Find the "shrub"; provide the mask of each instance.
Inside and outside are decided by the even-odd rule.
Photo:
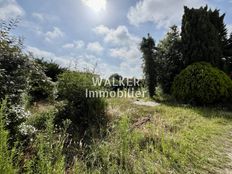
[[[30,97],[31,102],[32,102],[49,99],[52,98],[53,90],[54,86],[52,81],[46,75],[43,71],[42,67],[38,64],[35,62],[32,61],[30,62],[31,66],[30,71],[28,75],[28,83],[27,92]]]
[[[89,73],[73,72],[65,72],[59,77],[58,82],[58,99],[64,100],[64,106],[59,108],[59,113],[56,119],[56,123],[61,123],[61,120],[70,119],[73,126],[77,126],[78,131],[81,136],[85,134],[92,133],[96,134],[96,128],[100,131],[100,127],[106,123],[105,110],[106,104],[104,100],[100,98],[90,98],[86,97],[86,89],[91,90],[98,90],[96,86],[95,88],[92,83],[92,78],[94,75]]]
[[[225,73],[218,69],[213,67],[209,64],[204,62],[198,62],[200,63],[195,63],[189,66],[185,69],[178,75],[176,76],[172,86],[172,93],[174,97],[178,100],[185,102],[195,103],[196,104],[211,104],[217,102],[222,102],[227,100],[231,97],[232,91],[232,82],[231,80]]]
[[[23,52],[23,45],[20,39],[14,39],[9,33],[9,29],[10,31],[12,25],[10,24],[3,28],[9,28],[6,32],[2,27],[1,29],[2,24],[0,21],[0,99],[4,99],[7,95],[9,101],[13,101],[15,103],[19,103],[23,93],[26,93],[31,96],[32,101],[43,99],[45,99],[52,93],[53,87],[51,81],[47,77],[40,64],[35,62],[34,60],[30,59],[31,57]]]
[[[16,141],[21,140],[22,142],[26,142],[27,135],[23,134],[25,133],[25,129],[27,129],[24,125],[24,124],[26,120],[30,115],[30,112],[26,111],[22,106],[18,105],[13,105],[11,102],[7,101],[4,108],[3,108],[5,123],[5,127],[9,133],[9,135],[8,142],[10,147],[12,147]]]
[[[44,130],[46,127],[46,123],[49,118],[49,117],[51,114],[49,113],[54,112],[50,110],[46,112],[36,113],[27,119],[26,124],[32,126],[37,130]]]
[[[14,101],[15,103],[19,101],[21,93],[25,90],[27,82],[27,77],[26,75],[28,71],[28,63],[29,61],[27,57],[23,54],[19,43],[17,42],[12,41],[8,41],[4,39],[1,38],[0,41],[0,99],[4,99],[7,94],[8,98],[8,99]]]

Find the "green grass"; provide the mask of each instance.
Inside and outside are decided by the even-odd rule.
[[[8,147],[9,132],[5,130],[5,111],[6,103],[5,101],[1,104],[0,109],[0,173],[13,174],[17,172],[17,168],[14,165],[13,159],[15,155],[15,148],[14,148],[10,150]]]
[[[230,168],[228,156],[224,153],[228,150],[224,144],[232,145],[230,134],[232,130],[232,126],[230,118],[232,118],[232,113],[220,110],[204,108],[196,108],[180,106],[171,106],[163,105],[154,107],[138,106],[132,104],[132,101],[123,99],[109,99],[111,113],[118,115],[114,120],[113,128],[108,134],[107,138],[102,141],[96,142],[92,147],[92,151],[85,160],[88,169],[86,173],[223,173],[223,168]],[[153,116],[150,121],[133,129],[133,125],[140,119],[149,115]]]
[[[133,99],[113,99],[108,99],[109,104],[107,112],[111,120],[109,124],[107,134],[101,139],[93,139],[93,143],[86,147],[80,145],[76,147],[80,153],[76,158],[73,167],[65,169],[64,157],[62,154],[62,148],[64,139],[60,140],[53,132],[53,127],[48,120],[46,131],[38,133],[34,146],[38,155],[25,160],[26,168],[27,173],[63,173],[66,169],[71,173],[101,173],[106,174],[111,173],[134,174],[146,173],[150,174],[157,173],[184,173],[225,173],[225,169],[232,171],[231,160],[228,155],[232,153],[232,112],[216,108],[203,108],[186,106],[186,105],[163,104],[153,107],[135,105]],[[7,134],[1,126],[1,137],[5,143],[1,145],[0,153],[9,156],[2,159],[0,166],[5,165],[11,169],[12,173],[18,170],[13,164],[15,163],[11,157],[12,152],[6,149],[6,140]],[[39,109],[39,112],[44,112],[44,110]],[[34,108],[35,114],[37,109]]]

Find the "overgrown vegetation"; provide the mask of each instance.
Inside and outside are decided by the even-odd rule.
[[[231,37],[227,38],[226,26],[224,24],[224,14],[220,15],[219,10],[210,10],[206,7],[198,9],[190,9],[186,7],[180,34],[176,26],[172,26],[167,34],[156,47],[154,39],[150,35],[142,40],[140,47],[143,57],[144,80],[139,80],[139,85],[118,86],[123,77],[118,74],[114,74],[108,78],[110,82],[115,80],[116,85],[104,86],[109,90],[127,90],[131,88],[137,89],[145,84],[148,89],[150,98],[144,100],[150,100],[163,97],[162,92],[166,95],[172,93],[176,99],[186,103],[202,105],[215,104],[216,108],[206,107],[202,108],[179,104],[162,99],[163,104],[156,106],[143,106],[134,104],[138,98],[127,99],[111,98],[106,100],[101,98],[90,98],[85,91],[96,91],[101,90],[102,86],[93,86],[92,77],[100,77],[94,73],[74,71],[61,67],[53,61],[49,62],[24,52],[21,40],[11,36],[10,31],[15,25],[15,21],[1,24],[0,41],[0,173],[38,173],[42,174],[65,173],[164,173],[225,173],[224,169],[232,170],[230,155],[231,151],[232,111],[224,105],[232,101],[232,81],[228,76],[232,72],[231,53]],[[136,79],[134,78],[125,78],[124,81]]]
[[[11,20],[8,25],[3,23],[0,26],[1,27],[0,36],[0,90],[0,99],[4,99],[7,94],[8,98],[16,103],[19,102],[20,98],[20,94],[26,89],[27,85],[27,77],[25,74],[28,72],[29,68],[29,62],[28,57],[23,54],[21,49],[22,45],[21,40],[19,39],[13,38],[9,36],[9,32],[11,28],[15,26],[15,21]]]
[[[17,172],[17,168],[13,165],[15,164],[13,160],[15,155],[15,149],[9,149],[9,133],[5,128],[5,116],[4,111],[6,106],[6,102],[3,102],[0,107],[0,143],[0,173],[6,173],[13,174]]]
[[[77,132],[76,134],[83,138],[83,136],[91,136],[96,135],[101,131],[100,129],[104,127],[107,123],[107,118],[105,114],[106,108],[106,102],[101,98],[89,98],[86,94],[86,90],[97,90],[97,87],[92,86],[92,78],[94,75],[90,73],[72,72],[66,72],[61,75],[58,80],[58,87],[57,85],[58,93],[58,98],[64,102],[63,106],[59,108],[59,112],[56,117],[55,120],[57,124],[61,123],[63,120],[70,119],[72,122],[72,132]]]
[[[177,106],[165,106],[153,107],[135,106],[130,100],[114,99],[109,99],[110,107],[109,114],[112,114],[111,125],[107,134],[103,139],[95,139],[94,143],[87,147],[83,146],[77,146],[81,151],[85,151],[82,157],[78,155],[73,165],[65,167],[65,157],[62,149],[66,138],[65,134],[55,129],[52,121],[53,115],[49,113],[46,123],[46,128],[38,132],[31,144],[30,149],[24,152],[26,156],[23,156],[23,172],[46,173],[62,173],[66,171],[77,173],[166,173],[170,172],[177,173],[203,173],[208,172],[215,173],[219,172],[223,173],[223,168],[231,169],[229,162],[224,150],[227,146],[231,146],[231,141],[229,133],[231,129],[231,121],[232,113],[218,109],[197,108]],[[3,165],[9,174],[11,171],[22,170],[22,165],[20,168],[13,157],[3,155],[4,159]],[[7,151],[7,139],[2,138],[5,128],[1,132],[1,146],[5,142],[5,149],[1,148],[5,154],[6,152],[10,154],[14,152],[14,150]],[[67,146],[68,150],[71,150],[69,146]],[[145,123],[141,120],[147,120]],[[6,161],[8,166],[4,165]],[[223,144],[220,142],[228,142]]]

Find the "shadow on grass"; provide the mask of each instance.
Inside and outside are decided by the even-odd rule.
[[[230,103],[222,103],[207,105],[203,106],[199,106],[191,104],[181,103],[177,101],[172,97],[167,95],[160,99],[154,98],[153,99],[153,100],[167,106],[176,107],[188,108],[201,115],[208,118],[223,118],[227,119],[232,120],[232,104]]]

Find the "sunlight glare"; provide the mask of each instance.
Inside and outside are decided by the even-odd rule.
[[[106,1],[108,0],[82,0],[82,1],[85,5],[89,7],[96,12],[99,12],[106,9]]]

